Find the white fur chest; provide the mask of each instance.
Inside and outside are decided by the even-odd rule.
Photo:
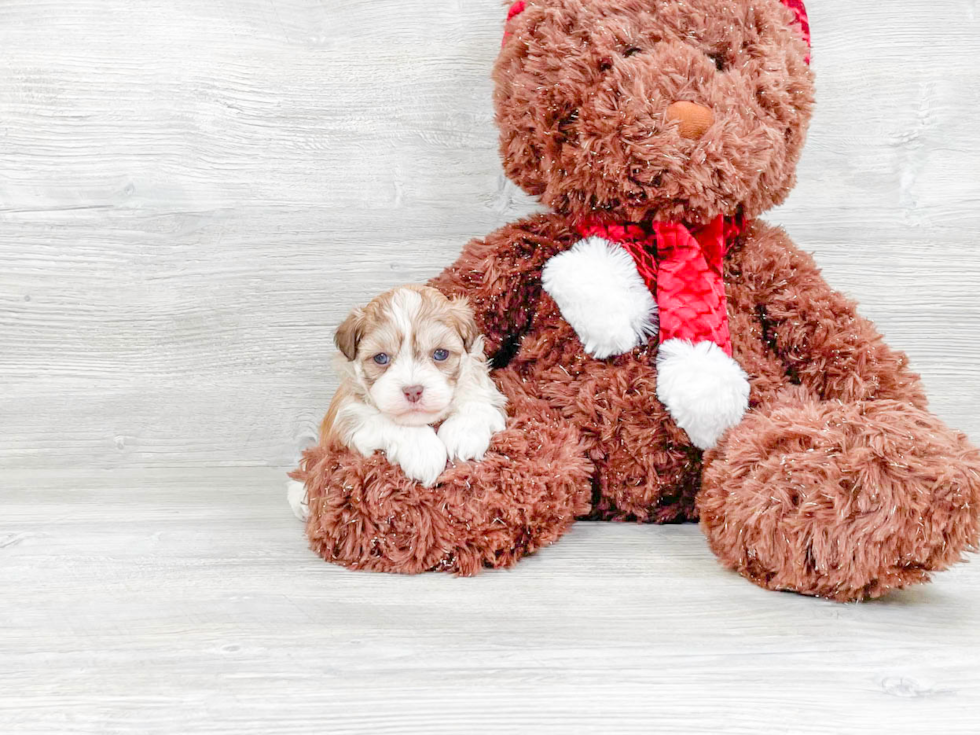
[[[639,273],[631,255],[623,247],[599,237],[589,237],[578,242],[570,249],[554,257],[546,263],[542,273],[543,289],[554,299],[562,314],[575,331],[587,352],[597,358],[602,359],[626,353],[648,341],[658,333],[657,304]]]

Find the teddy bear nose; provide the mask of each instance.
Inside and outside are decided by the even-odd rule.
[[[711,109],[688,101],[679,101],[671,104],[667,109],[666,113],[669,120],[675,120],[679,122],[678,132],[683,138],[697,140],[701,138],[714,122],[714,115]]]

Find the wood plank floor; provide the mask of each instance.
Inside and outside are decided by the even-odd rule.
[[[695,526],[662,527],[581,523],[562,541],[510,570],[462,580],[438,574],[404,577],[349,572],[324,563],[311,553],[284,500],[281,470],[235,468],[192,471],[6,472],[0,497],[0,733],[331,733],[720,732],[743,733],[906,732],[977,733],[980,729],[980,564],[965,564],[927,585],[869,604],[844,606],[755,588],[717,565]]]

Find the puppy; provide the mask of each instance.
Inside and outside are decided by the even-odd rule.
[[[320,440],[322,446],[345,446],[368,456],[380,450],[409,477],[427,486],[433,485],[450,460],[482,460],[494,433],[505,429],[505,399],[490,379],[484,352],[484,343],[466,299],[449,299],[435,289],[424,286],[405,286],[388,291],[350,314],[336,331],[335,342],[340,352],[337,363],[342,382],[321,425]],[[306,518],[305,487],[293,481],[289,488],[290,502],[299,518]]]

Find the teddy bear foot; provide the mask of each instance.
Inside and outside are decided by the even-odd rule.
[[[752,413],[723,439],[716,451],[709,453],[698,505],[702,526],[712,548],[723,563],[762,587],[845,601],[873,598],[919,582],[961,560],[964,551],[976,548],[980,532],[980,454],[961,433],[949,430],[938,418],[908,404],[887,400],[847,404],[820,402],[794,395],[775,407]]]
[[[309,514],[307,532],[312,548],[327,561],[354,569],[401,573],[443,571],[469,576],[489,567],[505,567],[558,539],[590,507],[592,467],[581,449],[577,432],[557,421],[524,418],[511,421],[508,428],[494,437],[489,450],[481,462],[458,462],[443,473],[432,488],[408,479],[399,467],[393,466],[380,453],[367,457],[346,449],[312,448],[305,453],[300,468],[290,476],[306,485]]]

